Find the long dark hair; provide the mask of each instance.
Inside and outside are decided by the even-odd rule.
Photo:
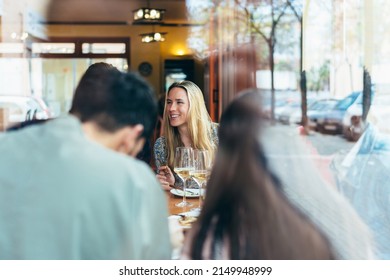
[[[259,136],[262,124],[261,101],[259,93],[254,90],[242,94],[229,105],[222,116],[219,131],[219,146],[214,167],[207,188],[207,194],[202,211],[197,223],[194,227],[194,237],[192,241],[190,254],[193,259],[201,259],[203,250],[211,251],[211,257],[215,259],[215,244],[229,245],[229,258],[234,259],[328,259],[332,258],[329,245],[326,239],[312,223],[290,203],[283,193],[279,180],[272,173],[269,168],[259,140]],[[206,238],[211,238],[210,248],[206,248]]]

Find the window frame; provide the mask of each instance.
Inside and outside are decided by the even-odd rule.
[[[90,58],[94,59],[99,58],[121,58],[125,59],[130,68],[130,37],[70,37],[52,37],[45,40],[35,38],[29,42],[27,46],[29,55],[32,58]],[[87,43],[91,44],[96,43],[121,43],[125,44],[125,53],[105,53],[101,54],[93,53],[83,53],[82,48],[82,43]],[[73,53],[32,53],[32,43],[75,43],[75,49]]]

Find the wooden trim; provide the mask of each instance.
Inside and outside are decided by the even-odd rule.
[[[130,24],[126,21],[68,21],[64,22],[60,21],[47,21],[49,22],[45,22],[42,24],[49,25],[128,25]]]
[[[152,25],[166,27],[190,27],[205,26],[205,24],[203,23],[180,23],[170,22],[172,23],[166,22],[139,22],[115,21],[72,21],[68,22],[64,21],[63,22],[59,21],[48,21],[50,22],[45,22],[42,24],[49,25],[103,25],[124,26],[128,26],[135,25],[133,26],[146,25]]]

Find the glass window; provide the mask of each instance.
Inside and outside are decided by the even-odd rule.
[[[75,43],[54,43],[50,42],[52,43],[33,43],[32,46],[32,53],[39,54],[37,53],[46,54],[70,54],[75,52]]]
[[[122,54],[126,53],[126,47],[125,43],[83,43],[82,46],[82,53],[103,54],[108,54],[106,53],[115,54]]]
[[[343,99],[336,105],[336,109],[345,110],[355,101],[358,95],[357,94],[355,95],[351,95]]]
[[[127,60],[122,58],[64,58],[33,58],[30,63],[31,67],[31,89],[36,95],[41,96],[46,102],[54,116],[58,116],[69,111],[74,91],[82,75],[89,66],[90,65],[97,62],[105,62],[111,64],[120,70],[127,71]]]
[[[24,47],[22,43],[0,43],[0,53],[4,54],[8,54],[23,53],[24,51]]]

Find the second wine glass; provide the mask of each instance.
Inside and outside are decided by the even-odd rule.
[[[174,171],[180,178],[183,182],[183,201],[175,205],[179,207],[184,207],[191,206],[192,204],[186,201],[186,183],[188,178],[190,178],[190,172],[192,172],[194,168],[194,162],[193,149],[188,147],[177,147],[176,150],[175,156]]]
[[[207,181],[207,177],[210,169],[211,167],[211,155],[209,151],[208,150],[196,149],[198,150],[194,150],[194,167],[192,171],[190,173],[191,176],[199,186],[199,207],[191,210],[194,210],[201,211],[203,192],[205,191],[202,186],[204,186],[205,182]]]

